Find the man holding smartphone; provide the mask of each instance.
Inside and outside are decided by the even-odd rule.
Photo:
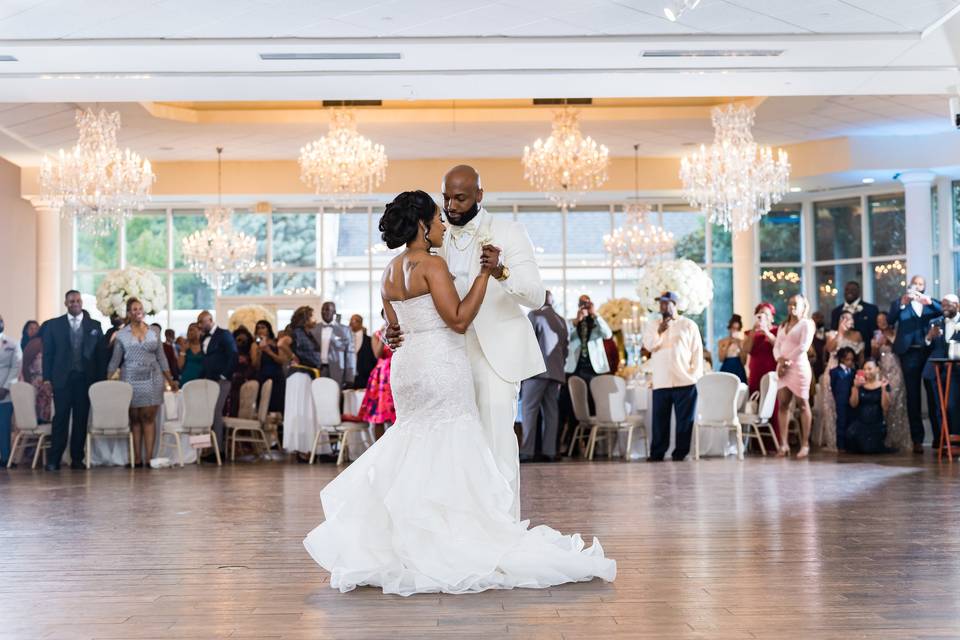
[[[610,369],[603,343],[603,340],[612,338],[612,331],[602,317],[597,315],[593,303],[588,295],[584,294],[579,298],[577,316],[573,321],[568,323],[568,334],[570,338],[569,349],[565,369],[566,374],[580,377],[587,383],[588,389],[591,380],[598,375],[609,373]]]

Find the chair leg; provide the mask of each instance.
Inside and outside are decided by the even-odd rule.
[[[698,423],[694,422],[693,428],[694,450],[694,460],[700,460],[700,427]]]
[[[768,429],[776,449],[779,453],[781,447],[778,435],[776,431],[772,426],[772,424],[768,422],[765,426]]]
[[[9,459],[8,460],[6,467],[11,468],[16,458],[18,445],[21,441],[22,437],[22,432],[18,432],[14,438]]]
[[[184,468],[184,460],[182,448],[181,441],[179,434],[168,434],[175,438],[177,447],[179,467]],[[199,459],[199,450],[198,452],[198,461]]]
[[[91,458],[92,438],[91,434],[87,433],[86,437],[85,458],[85,465],[88,470],[91,468]]]
[[[341,432],[339,436],[338,442],[339,454],[338,452],[337,464],[338,466],[342,465],[344,461],[347,448],[347,432]]]
[[[630,425],[628,429],[626,448],[624,455],[624,461],[629,463],[632,450],[632,446],[634,426]]]
[[[237,436],[236,431],[232,432],[227,432],[230,434],[228,438],[231,444],[230,455],[230,460],[235,463],[236,457],[236,448]]]
[[[133,436],[131,431],[128,435],[128,446],[130,466],[131,468],[135,468],[135,464],[134,460],[135,456]]]
[[[222,461],[218,443],[214,431],[210,431],[211,439],[213,446],[218,466],[222,466]]]
[[[736,430],[737,440],[737,452],[738,460],[742,461],[744,458],[744,449],[742,433],[742,427],[738,421],[735,426]]]
[[[578,440],[581,434],[582,426],[579,422],[574,429],[567,455],[572,458]]]
[[[762,456],[767,456],[766,448],[763,442],[762,434],[761,434],[758,426],[754,423],[752,426],[754,432],[755,432],[761,452]]]
[[[318,431],[316,435],[313,443],[311,452],[308,463],[313,464],[315,460],[316,454],[316,450],[320,440],[320,438],[324,431]]]
[[[591,430],[585,454],[585,458],[589,460],[593,460],[594,456],[597,437],[600,426],[594,425]]]
[[[43,449],[44,439],[45,441],[45,435],[41,433],[38,437],[36,448],[31,467],[31,469],[35,469],[40,458],[43,457],[45,462],[45,453]]]

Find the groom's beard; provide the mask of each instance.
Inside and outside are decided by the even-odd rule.
[[[461,227],[464,226],[474,219],[478,214],[480,209],[479,204],[475,202],[471,209],[461,215],[458,222],[454,222],[450,217],[448,211],[444,208],[444,214],[446,218],[446,221],[455,226]]]

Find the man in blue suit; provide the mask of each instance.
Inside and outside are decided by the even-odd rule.
[[[944,295],[941,303],[943,316],[929,322],[927,326],[926,343],[929,347],[929,358],[949,358],[949,343],[960,342],[960,318],[957,313],[960,309],[960,298],[953,294]],[[933,446],[935,452],[939,447],[941,432],[941,403],[934,364],[928,361],[923,370],[923,379],[927,392],[928,404],[933,433]],[[960,405],[960,370],[954,370],[951,375],[951,382],[948,400],[948,426],[950,433],[957,433],[960,426],[960,414],[957,409]],[[945,385],[945,370],[941,374],[941,383]]]
[[[893,348],[899,359],[903,374],[907,398],[907,410],[914,453],[921,454],[924,436],[921,408],[922,375],[928,355],[928,349],[926,341],[928,324],[942,315],[941,304],[925,294],[925,279],[917,274],[911,280],[906,293],[899,299],[892,302],[888,315],[889,321],[897,330]]]
[[[854,382],[856,361],[856,355],[851,347],[843,347],[837,351],[838,366],[829,371],[830,381],[836,409],[836,436],[837,450],[846,451],[846,436],[848,427],[852,423],[854,410],[850,405],[850,398]]]
[[[854,327],[863,337],[865,345],[865,357],[869,358],[871,354],[871,346],[872,338],[877,327],[877,317],[879,310],[877,306],[862,300],[861,288],[859,283],[855,281],[846,282],[844,290],[844,303],[834,308],[831,315],[831,328],[837,331],[840,316],[845,312],[850,312],[854,320]]]

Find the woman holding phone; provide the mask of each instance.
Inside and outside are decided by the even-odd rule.
[[[779,328],[774,324],[775,308],[770,302],[763,302],[754,309],[754,326],[744,337],[742,352],[747,355],[747,374],[749,391],[751,394],[759,391],[763,376],[776,370],[776,359],[773,354],[773,348]],[[775,407],[771,423],[774,430],[778,435],[778,439],[783,439],[779,426],[778,413]],[[775,448],[773,441],[765,441],[765,445],[769,448]]]

